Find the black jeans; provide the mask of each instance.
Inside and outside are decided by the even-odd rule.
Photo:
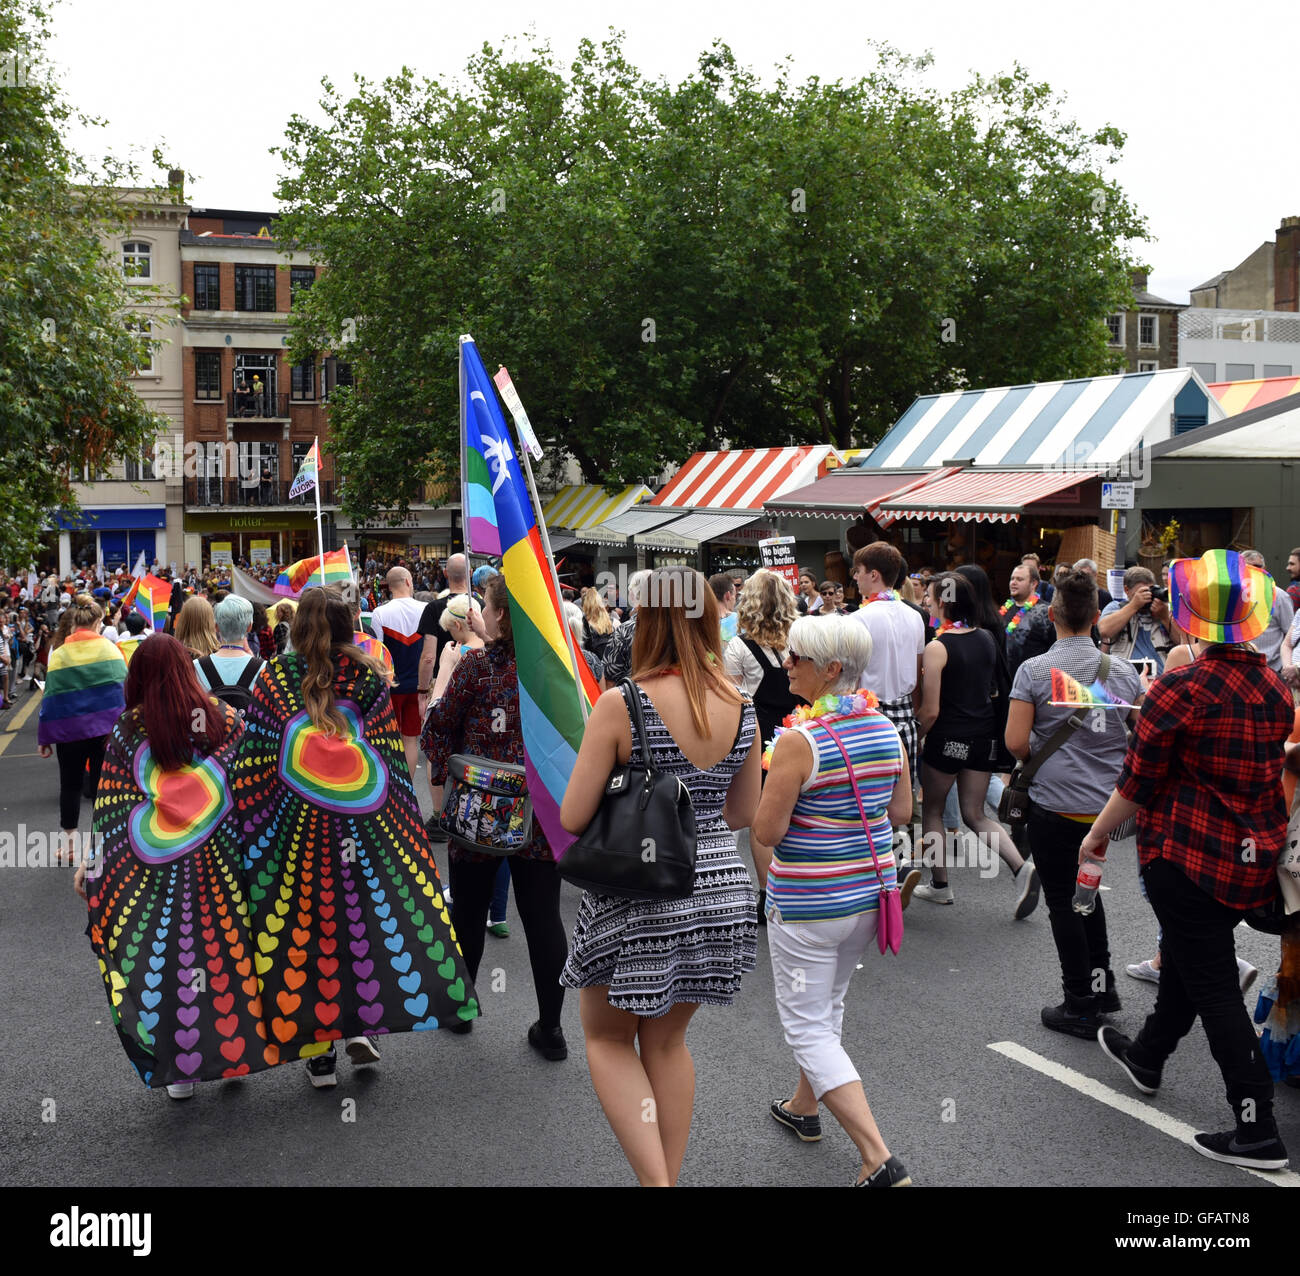
[[[540,1023],[543,1029],[559,1027],[565,989],[559,982],[568,955],[567,937],[559,909],[560,878],[555,863],[512,855],[510,865],[517,907],[524,927],[538,1005]],[[449,876],[453,900],[451,911],[453,925],[472,978],[476,981],[483,952],[488,913],[500,861],[496,858],[481,863],[451,858]],[[484,990],[479,990],[480,1006],[484,1001]]]
[[[1044,809],[1034,804],[1027,822],[1027,836],[1039,877],[1061,966],[1063,988],[1069,999],[1087,999],[1113,986],[1104,907],[1099,892],[1093,913],[1084,916],[1073,911],[1072,904],[1078,870],[1078,851],[1089,826]]]
[[[92,792],[97,788],[105,752],[107,735],[55,744],[60,776],[60,828],[67,830],[77,830],[88,762]]]
[[[1233,931],[1243,916],[1202,890],[1168,860],[1154,860],[1142,870],[1148,898],[1163,928],[1160,977],[1154,1012],[1147,1018],[1130,1054],[1139,1065],[1160,1069],[1199,1015],[1214,1059],[1224,1079],[1227,1097],[1243,1139],[1256,1141],[1273,1134],[1273,1085],[1240,990]]]

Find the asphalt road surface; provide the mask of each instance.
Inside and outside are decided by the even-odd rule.
[[[471,1035],[408,1034],[386,1039],[380,1066],[354,1071],[342,1057],[335,1089],[315,1091],[297,1062],[235,1082],[201,1085],[191,1101],[177,1102],[142,1086],[118,1044],[69,869],[5,867],[0,873],[0,994],[4,1031],[0,1084],[0,1184],[33,1186],[278,1185],[632,1185],[635,1181],[600,1110],[587,1073],[576,995],[565,1000],[569,1060],[546,1063],[528,1047],[524,1034],[536,1015],[527,953],[512,899],[510,939],[489,938],[478,983],[485,1016]],[[869,953],[849,992],[843,1035],[885,1137],[921,1185],[1268,1187],[1265,1177],[1207,1161],[1182,1144],[1193,1130],[1226,1128],[1231,1116],[1199,1025],[1169,1062],[1160,1096],[1143,1101],[1095,1045],[1042,1028],[1038,1011],[1062,996],[1045,909],[1016,924],[1009,873],[987,880],[967,869],[952,871],[957,905],[911,904],[900,956]],[[846,1185],[859,1165],[851,1143],[823,1108],[823,1141],[802,1145],[767,1114],[771,1098],[791,1094],[796,1071],[776,1014],[765,936],[760,930],[759,964],[731,1008],[701,1007],[687,1037],[697,1068],[695,1119],[682,1185]],[[58,826],[56,763],[36,753],[36,715],[25,691],[17,708],[0,717],[0,832]],[[1154,988],[1123,976],[1122,964],[1152,955],[1155,919],[1139,894],[1132,841],[1111,851],[1104,896],[1124,1009],[1114,1022],[1133,1034],[1153,1002]],[[1238,952],[1266,973],[1276,967],[1279,941],[1241,928]],[[1300,1091],[1279,1087],[1277,1105],[1283,1138],[1300,1157]],[[570,926],[580,895],[565,885],[561,907]],[[1300,1186],[1295,1172],[1268,1178],[1279,1186]]]

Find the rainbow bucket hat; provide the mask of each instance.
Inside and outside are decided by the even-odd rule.
[[[1170,565],[1169,580],[1170,596],[1169,605],[1174,621],[1190,636],[1212,643],[1231,643],[1249,641],[1263,632],[1269,624],[1275,591],[1274,582],[1268,573],[1243,561],[1236,551],[1217,549],[1205,552],[1199,559],[1177,559]]]

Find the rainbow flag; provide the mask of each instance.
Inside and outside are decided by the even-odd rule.
[[[76,630],[50,655],[46,685],[40,706],[38,744],[50,745],[109,734],[125,708],[123,686],[128,669],[122,655],[109,640],[85,630]]]
[[[1135,708],[1133,704],[1116,700],[1099,679],[1086,688],[1073,677],[1061,670],[1053,668],[1051,672],[1052,684],[1051,704],[1055,706],[1128,709]]]
[[[466,547],[473,552],[500,554],[508,591],[516,657],[527,785],[535,813],[557,860],[575,839],[559,825],[559,807],[573,770],[584,727],[584,700],[588,709],[600,692],[584,660],[571,660],[560,604],[525,481],[492,384],[471,337],[460,338],[461,412],[463,439]]]
[[[320,462],[318,440],[316,440],[311,447],[291,485],[289,495],[291,499],[317,487],[318,475]]]
[[[133,603],[153,630],[159,632],[163,629],[167,619],[172,588],[168,581],[152,575],[146,575],[135,579],[123,602],[124,615]]]
[[[352,582],[352,571],[349,553],[346,544],[342,549],[328,552],[323,557],[317,556],[291,563],[278,577],[273,592],[284,597],[297,598],[307,587],[321,587],[332,582]]]

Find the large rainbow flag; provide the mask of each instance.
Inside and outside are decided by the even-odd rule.
[[[147,574],[135,579],[123,599],[122,610],[125,615],[133,604],[155,631],[161,631],[166,623],[171,595],[171,586],[169,582],[153,575]]]
[[[350,556],[346,544],[343,548],[325,553],[323,557],[323,569],[321,555],[291,563],[278,577],[273,592],[284,597],[297,598],[305,588],[320,587],[332,582],[350,583],[353,578]]]
[[[1119,701],[1111,694],[1100,680],[1096,680],[1089,687],[1085,687],[1076,679],[1062,670],[1053,668],[1051,672],[1052,686],[1051,704],[1055,706],[1128,709],[1135,708],[1133,704]]]
[[[461,337],[460,354],[464,508],[467,550],[501,556],[509,597],[518,675],[527,785],[535,813],[557,860],[575,839],[559,825],[559,808],[573,769],[584,728],[584,701],[588,709],[600,692],[585,662],[579,659],[577,672],[569,651],[561,608],[527,487],[494,388],[471,337]]]

